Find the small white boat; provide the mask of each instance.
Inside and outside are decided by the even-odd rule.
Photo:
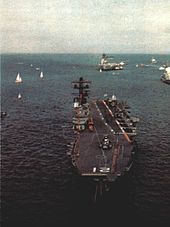
[[[42,71],[41,70],[40,77],[41,78],[45,77],[44,76]]]
[[[16,77],[15,83],[16,82],[17,83],[21,83],[22,81],[22,79],[19,72]]]
[[[18,97],[18,99],[21,99],[21,94],[19,92]]]
[[[160,65],[159,70],[165,70],[165,67],[161,66]]]
[[[119,65],[124,66],[125,64],[125,62],[121,61],[119,64]]]
[[[151,62],[152,63],[157,63],[156,59],[152,57]]]

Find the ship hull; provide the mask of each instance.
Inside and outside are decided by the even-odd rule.
[[[99,65],[98,70],[101,71],[110,71],[117,70],[121,70],[124,68],[119,66],[118,65],[110,66],[105,66]]]
[[[170,84],[170,80],[166,79],[163,77],[161,77],[161,81],[167,84]]]

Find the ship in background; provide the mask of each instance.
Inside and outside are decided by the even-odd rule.
[[[166,67],[162,76],[161,77],[161,81],[163,81],[165,83],[170,84],[170,67]]]
[[[88,101],[90,89],[91,81],[85,80],[80,76],[79,80],[72,82],[73,88],[78,90],[78,93],[74,99],[73,114],[73,128],[76,135],[76,138],[71,149],[71,159],[73,164],[81,176],[91,178],[100,184],[100,188],[105,188],[107,184],[114,181],[119,177],[125,174],[130,168],[133,162],[134,148],[136,132],[136,125],[139,119],[135,117],[131,117],[129,107],[126,102],[118,100],[116,96],[108,97],[107,95],[101,100],[99,99]]]
[[[100,64],[98,64],[97,70],[101,71],[99,72],[105,71],[120,70],[122,70],[124,65],[125,65],[125,62],[121,61],[123,62],[118,63],[112,62],[108,60],[113,58],[111,57],[110,57],[105,54],[103,54],[101,59]]]

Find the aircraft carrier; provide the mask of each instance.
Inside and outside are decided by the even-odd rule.
[[[113,93],[112,97],[104,97],[102,100],[98,99],[89,101],[89,96],[91,81],[85,80],[80,76],[79,80],[72,82],[73,89],[77,89],[78,93],[74,98],[73,111],[73,127],[76,137],[71,150],[71,159],[74,166],[82,177],[89,177],[102,182],[112,182],[129,170],[133,162],[134,148],[134,139],[136,135],[136,125],[139,120],[137,117],[130,117],[130,108],[126,102],[120,101]]]

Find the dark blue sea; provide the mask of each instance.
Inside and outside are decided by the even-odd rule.
[[[170,61],[170,55],[153,55],[157,60],[157,64],[150,64],[152,55],[129,54],[112,55],[117,62],[123,61],[127,62],[123,70],[101,73],[95,69],[100,60],[101,54],[3,54],[1,58],[1,111],[7,111],[7,116],[1,120],[1,221],[2,227],[36,227],[91,226],[148,226],[152,224],[156,226],[170,226],[170,86],[160,81],[160,77],[163,72],[158,69],[163,64]],[[125,100],[131,107],[131,115],[141,118],[137,130],[136,142],[137,146],[133,165],[130,171],[111,185],[110,190],[101,196],[94,203],[94,183],[79,177],[70,162],[70,157],[66,154],[69,150],[68,144],[74,140],[74,135],[72,129],[73,90],[70,82],[81,77],[92,81],[90,98],[102,98],[104,94],[110,95],[114,94],[119,98]],[[22,84],[15,84],[15,78],[19,71],[23,80]],[[135,67],[140,63],[148,65],[144,67]],[[41,80],[39,74],[42,69],[44,76]],[[16,98],[20,92],[22,99]]]

